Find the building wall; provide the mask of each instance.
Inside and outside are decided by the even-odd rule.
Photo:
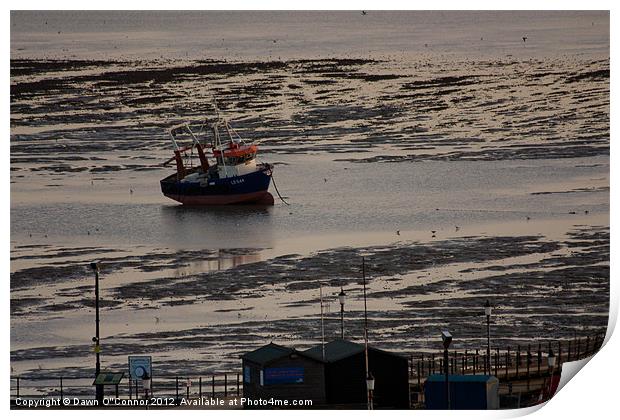
[[[243,369],[244,375],[243,394],[245,398],[258,399],[258,398],[267,399],[273,398],[280,399],[286,399],[290,401],[294,399],[311,399],[314,407],[324,405],[326,401],[325,394],[325,380],[323,364],[312,359],[293,355],[293,357],[286,357],[267,364],[263,366],[253,363],[249,361],[243,360]],[[260,384],[260,371],[269,368],[298,368],[300,367],[304,368],[303,383]],[[250,383],[246,383],[246,367],[250,368]],[[261,408],[251,406],[246,403],[245,407],[250,408]],[[262,407],[265,408],[274,408],[272,407]]]
[[[410,408],[409,399],[408,364],[406,359],[397,356],[369,349],[369,369],[375,378],[374,405],[378,408],[389,408],[406,409]],[[367,402],[365,367],[365,354],[363,352],[327,365],[327,400],[329,404],[347,405],[365,407]]]

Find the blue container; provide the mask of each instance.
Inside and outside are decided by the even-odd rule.
[[[460,410],[476,410],[499,409],[499,381],[495,376],[481,375],[449,375],[449,380],[451,409]],[[425,395],[425,405],[427,409],[443,410],[448,409],[445,394],[445,375],[436,374],[429,376],[426,380],[424,385]]]

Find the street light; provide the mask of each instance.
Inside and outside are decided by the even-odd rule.
[[[452,337],[451,333],[447,330],[442,330],[441,334],[444,350],[444,363],[443,361],[445,376],[445,396],[447,405],[447,409],[451,409],[450,395],[449,380],[449,358],[448,349],[452,341]]]
[[[375,380],[372,374],[372,373],[369,372],[367,377],[366,380],[368,395],[369,407],[370,410],[373,410],[373,393],[375,385]]]
[[[338,299],[340,304],[341,310],[341,339],[345,340],[344,339],[344,307],[346,294],[341,287],[341,291],[338,295]]]
[[[485,304],[484,307],[487,323],[487,364],[486,368],[489,375],[491,375],[491,364],[490,359],[491,355],[490,346],[490,317],[492,312],[492,308],[488,299],[487,299]]]
[[[95,377],[97,378],[101,371],[100,358],[100,330],[99,307],[99,261],[90,262],[90,267],[93,271],[95,275],[95,318],[96,328],[95,335],[92,340],[95,344],[96,363],[95,370]],[[103,396],[104,392],[103,385],[96,385],[96,399],[99,405],[103,406]]]

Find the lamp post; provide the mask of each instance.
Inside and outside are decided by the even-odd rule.
[[[445,382],[445,397],[447,405],[447,409],[451,409],[450,393],[449,382],[449,356],[448,349],[450,345],[452,340],[452,336],[448,330],[443,330],[441,333],[444,350],[444,359],[443,366],[444,364]]]
[[[95,336],[91,339],[95,344],[96,363],[95,370],[96,379],[101,372],[100,357],[100,330],[99,307],[99,263],[95,261],[90,263],[90,267],[93,271],[95,275],[95,321],[96,325]],[[96,399],[99,405],[103,406],[103,396],[104,394],[103,385],[96,385]]]
[[[340,304],[341,310],[341,339],[345,340],[344,339],[344,307],[346,294],[341,287],[341,291],[338,295],[338,299]]]
[[[487,325],[487,355],[486,360],[487,362],[485,367],[489,375],[491,375],[491,364],[490,359],[491,355],[490,346],[490,317],[492,312],[492,308],[488,299],[487,298],[484,308],[486,317]]]
[[[368,402],[369,400],[368,406],[369,410],[373,410],[373,393],[375,385],[375,380],[372,374],[372,373],[369,372],[366,380],[368,396]]]
[[[365,356],[365,375],[367,380],[371,377],[369,369],[369,363],[368,340],[368,328],[367,309],[366,288],[365,265],[365,258],[366,257],[362,256],[362,267],[363,287],[364,309],[364,324]],[[369,410],[372,409],[372,403],[370,397],[370,391],[367,396],[367,406]],[[367,381],[367,385],[369,384]],[[374,387],[374,381],[373,384]]]

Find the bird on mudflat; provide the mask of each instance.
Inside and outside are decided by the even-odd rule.
[[[525,43],[528,38],[529,37],[526,36],[522,37],[523,42]]]
[[[400,230],[397,230],[396,233],[399,237],[400,235]]]
[[[366,14],[367,16],[367,12],[366,11],[362,11],[361,14],[365,16]]]

